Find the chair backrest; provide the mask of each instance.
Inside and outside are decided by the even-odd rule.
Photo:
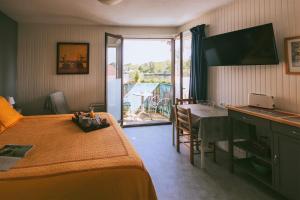
[[[165,106],[169,106],[169,104],[171,101],[171,99],[169,98],[164,98],[162,99],[161,99],[160,103]]]
[[[157,106],[158,105],[160,101],[160,97],[157,95],[153,96],[151,96],[150,99],[150,105],[153,106]]]
[[[63,92],[61,91],[56,92],[52,93],[48,96],[50,96],[51,105],[52,109],[52,112],[55,114],[67,114],[71,113],[71,112],[67,103]]]
[[[175,105],[192,104],[195,104],[197,102],[195,100],[191,98],[189,99],[182,99],[176,98],[175,103]]]
[[[191,133],[192,131],[192,121],[191,110],[189,109],[180,108],[179,106],[175,105],[174,108],[175,117],[176,123],[176,127],[181,130],[185,132]]]

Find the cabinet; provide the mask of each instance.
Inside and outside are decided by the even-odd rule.
[[[272,160],[273,152],[273,138],[270,127],[270,121],[265,119],[260,118],[246,114],[233,111],[229,111],[229,115],[234,121],[232,129],[235,139],[238,134],[239,138],[243,138],[243,140],[232,141],[232,148],[237,148],[241,149],[246,152],[247,157],[243,158],[237,158],[232,155],[232,166],[237,167],[242,170],[249,175],[268,186],[273,188],[273,184],[274,180],[273,175],[273,164]],[[260,137],[257,133],[260,128],[262,135],[268,140],[265,142],[266,150],[259,150],[259,143]],[[244,136],[240,133],[236,132],[241,130],[235,127],[238,122],[248,126],[248,131],[242,131]]]
[[[289,199],[295,200],[300,198],[300,139],[289,134],[288,130],[284,131],[284,129],[280,129],[274,130],[273,128],[274,142],[274,160],[273,158],[274,165],[274,176],[275,180],[274,185],[277,190]]]
[[[300,199],[300,128],[295,126],[288,125],[274,120],[270,116],[270,119],[244,113],[229,109],[229,115],[231,122],[231,129],[232,133],[229,139],[231,159],[231,170],[237,167],[241,169],[248,174],[281,194],[291,200],[296,200]],[[267,135],[268,141],[269,153],[263,154],[251,145],[251,141],[254,141],[258,139],[257,132],[258,129],[262,129],[264,134]],[[236,141],[234,140],[235,130],[233,122],[237,122],[247,124],[249,128],[249,133],[251,136],[249,139]],[[239,148],[247,152],[248,157],[242,159],[234,157],[233,152],[233,148]],[[253,158],[260,161],[268,172],[261,173],[253,164]]]

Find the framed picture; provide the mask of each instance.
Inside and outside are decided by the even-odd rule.
[[[61,42],[57,43],[57,74],[89,74],[89,43],[68,43]]]
[[[300,36],[296,37],[285,38],[285,55],[286,73],[289,74],[300,74]]]

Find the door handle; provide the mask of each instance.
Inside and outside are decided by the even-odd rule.
[[[251,119],[244,116],[242,116],[242,119],[245,121],[251,121]]]
[[[275,153],[274,157],[273,161],[274,159],[274,164],[277,165],[279,160],[279,156],[276,154]]]

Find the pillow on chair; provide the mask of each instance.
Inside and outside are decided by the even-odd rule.
[[[14,109],[11,106],[8,102],[4,97],[0,96],[0,125],[1,123],[3,127],[1,128],[0,126],[0,132],[5,130],[5,128],[7,128],[14,125],[14,124],[20,120],[23,116]],[[3,128],[4,126],[4,130],[2,130]]]

